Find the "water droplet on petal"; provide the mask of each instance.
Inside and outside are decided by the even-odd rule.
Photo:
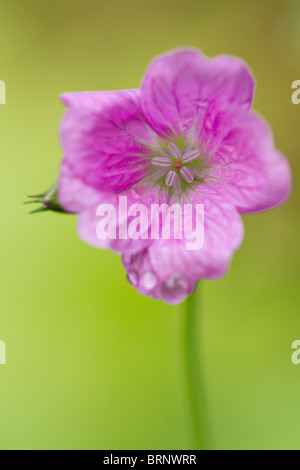
[[[167,279],[165,282],[165,286],[169,289],[173,289],[175,286],[176,276],[172,276],[168,278]]]
[[[167,278],[164,284],[164,288],[171,294],[177,295],[188,291],[189,285],[186,279],[185,279],[180,275],[178,273]]]
[[[158,280],[155,274],[150,271],[144,272],[140,279],[140,285],[145,289],[150,291],[156,287],[158,283]]]
[[[138,273],[134,270],[130,270],[127,275],[127,278],[131,285],[132,284],[135,288],[138,284]]]
[[[182,291],[186,291],[188,289],[189,285],[187,281],[187,280],[180,276],[178,276],[177,279],[177,288],[181,289]]]

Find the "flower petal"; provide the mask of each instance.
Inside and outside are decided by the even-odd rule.
[[[248,67],[239,59],[229,56],[220,56],[210,59],[206,58],[201,52],[195,49],[184,49],[169,52],[154,59],[147,70],[141,88],[141,100],[144,113],[153,129],[160,135],[181,134],[182,131],[188,133],[197,120],[201,122],[204,117],[211,102],[218,108],[223,108],[231,104],[235,104],[242,108],[250,109],[254,91],[254,81]]]
[[[235,208],[229,204],[223,204],[220,200],[217,204],[208,199],[201,201],[205,204],[204,213],[205,224],[204,229],[204,247],[199,250],[187,250],[184,239],[156,240],[146,249],[132,257],[122,256],[123,265],[128,273],[134,273],[134,285],[140,293],[173,304],[179,303],[192,293],[199,279],[215,279],[223,276],[227,270],[234,251],[238,249],[243,238],[243,227],[241,219]],[[145,276],[152,281],[145,284]]]
[[[87,209],[91,205],[98,205],[100,197],[98,190],[86,184],[83,179],[74,174],[67,161],[64,159],[61,165],[58,183],[58,200],[65,211],[72,213],[77,214]]]
[[[146,171],[143,167],[145,163],[144,155],[151,153],[145,141],[151,144],[153,139],[145,125],[140,103],[140,90],[125,90],[113,92],[99,92],[69,93],[62,95],[62,101],[69,109],[63,119],[61,126],[61,140],[66,159],[75,174],[83,178],[86,184],[103,191],[116,192],[125,190],[142,179]]]
[[[222,137],[215,153],[208,161],[206,165],[217,166],[206,173],[210,175],[210,183],[215,186],[216,190],[224,194],[225,198],[235,204],[241,213],[253,213],[273,208],[279,205],[289,196],[291,189],[291,173],[287,160],[274,147],[272,131],[266,122],[257,114],[235,109],[229,111],[218,117],[218,132]]]
[[[81,178],[77,177],[68,166],[66,161],[64,161],[61,168],[58,190],[58,199],[63,208],[69,212],[78,214],[77,232],[83,241],[92,246],[99,248],[104,248],[123,253],[136,253],[146,248],[151,242],[150,236],[148,236],[151,222],[150,217],[142,217],[140,231],[144,236],[137,239],[131,239],[126,229],[127,238],[120,238],[120,227],[124,229],[129,227],[131,222],[135,217],[127,215],[129,208],[136,204],[143,203],[147,206],[152,203],[156,203],[159,198],[158,194],[154,192],[147,194],[147,188],[132,189],[119,194],[105,193],[94,188],[84,183]],[[97,208],[104,204],[110,206],[115,210],[116,217],[110,223],[111,232],[116,234],[116,238],[110,238],[100,239],[97,233],[97,228],[98,224],[103,217],[97,215]],[[125,206],[120,207],[120,201],[119,196],[126,196],[127,199],[126,210]]]

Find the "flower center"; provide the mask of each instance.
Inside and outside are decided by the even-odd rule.
[[[151,170],[150,175],[150,179],[162,187],[166,186],[168,190],[172,195],[174,193],[180,196],[184,192],[185,192],[192,183],[203,179],[199,173],[199,161],[197,162],[201,155],[201,151],[197,150],[192,142],[185,144],[182,149],[178,145],[173,142],[169,142],[166,147],[158,148],[156,155],[152,157],[151,162],[152,166],[157,168]]]

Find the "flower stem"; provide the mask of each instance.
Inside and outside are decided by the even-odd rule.
[[[187,385],[188,401],[188,413],[193,439],[193,449],[198,450],[207,450],[212,448],[210,435],[210,431],[205,396],[202,373],[202,364],[199,353],[199,339],[198,335],[200,324],[200,307],[197,298],[200,290],[198,285],[198,289],[185,301],[184,324],[184,344],[185,366],[185,376]]]

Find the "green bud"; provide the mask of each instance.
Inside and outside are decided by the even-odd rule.
[[[33,203],[41,204],[40,206],[29,212],[31,213],[35,213],[47,211],[49,210],[64,213],[68,213],[61,206],[58,200],[57,193],[58,195],[57,184],[55,184],[48,189],[48,190],[41,194],[37,195],[32,195],[28,196],[31,200],[24,202],[24,204],[35,204]]]

